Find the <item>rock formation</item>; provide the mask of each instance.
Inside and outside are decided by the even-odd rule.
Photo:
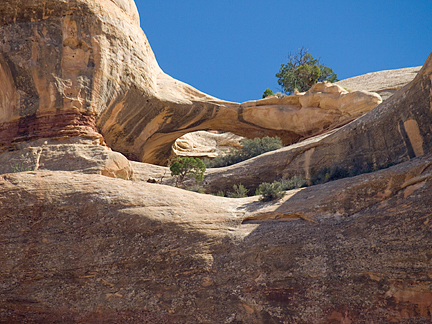
[[[349,92],[337,85],[326,82],[316,84],[305,93],[299,93],[280,98],[273,96],[258,100],[245,102],[240,105],[241,119],[247,123],[260,126],[266,129],[271,129],[295,133],[302,139],[318,133],[336,128],[360,116],[374,108],[383,101],[381,97],[375,93],[360,91]],[[199,133],[194,135],[183,136],[176,141],[173,147],[174,153],[178,155],[215,157],[215,147],[205,143],[204,137],[213,136]],[[231,137],[233,135],[223,135]]]
[[[430,247],[432,243],[431,210],[432,158],[430,154],[380,171],[289,192],[283,200],[275,205],[256,202],[256,197],[234,199],[198,194],[166,186],[128,181],[100,176],[58,171],[25,172],[3,175],[0,179],[0,263],[0,323],[236,323],[324,323],[430,323],[432,311],[432,279]]]
[[[224,154],[229,151],[234,149],[238,149],[241,147],[240,140],[244,138],[229,132],[220,134],[218,133],[202,131],[196,131],[198,132],[189,133],[182,136],[176,140],[173,146],[173,151],[176,156],[185,156],[214,158],[220,154]]]
[[[419,67],[415,67],[399,69],[374,72],[342,80],[336,83],[336,84],[347,89],[355,91],[356,90],[363,90],[378,93],[385,101],[397,91],[413,80],[422,67],[420,65]]]
[[[120,153],[111,151],[104,146],[94,144],[90,141],[80,140],[78,136],[70,140],[66,143],[61,144],[56,141],[42,139],[28,142],[16,144],[19,149],[1,154],[0,155],[0,174],[14,172],[47,170],[60,171],[73,171],[83,173],[88,173],[99,174],[115,178],[131,179],[133,174],[133,169],[130,162]]]
[[[282,178],[288,179],[295,175],[300,175],[310,181],[317,177],[325,177],[326,173],[336,172],[343,176],[369,172],[408,160],[432,151],[432,107],[431,103],[432,55],[427,60],[423,67],[414,80],[367,114],[341,128],[290,146],[285,147],[275,152],[265,154],[232,166],[209,170],[205,180],[207,191],[216,192],[240,183],[252,189],[257,187],[260,183]],[[250,170],[254,170],[253,177]]]
[[[5,0],[0,5],[0,68],[1,87],[0,132],[1,151],[16,149],[15,144],[40,138],[66,139],[76,136],[94,139],[135,160],[164,163],[171,153],[171,144],[180,136],[194,130],[214,128],[228,131],[234,128],[241,135],[261,136],[267,133],[280,136],[289,143],[296,139],[296,135],[288,132],[268,130],[238,120],[238,104],[218,100],[168,76],[160,69],[144,34],[140,28],[137,11],[133,0],[114,1],[79,0],[75,1]]]
[[[267,128],[272,128],[280,130],[288,130],[305,137],[318,133],[354,119],[369,111],[382,102],[381,97],[377,94],[364,91],[359,91],[349,92],[337,85],[326,82],[314,84],[306,93],[299,93],[281,98],[278,98],[274,96],[255,101],[246,102],[241,104],[242,114],[242,118],[247,122]]]
[[[79,0],[73,1],[19,0],[3,0],[0,6],[0,75],[2,82],[0,89],[0,151],[16,150],[18,143],[44,138],[67,140],[77,136],[91,139],[122,153],[133,160],[164,164],[171,155],[171,145],[182,135],[193,131],[212,129],[234,132],[238,135],[247,137],[280,136],[286,145],[295,142],[303,136],[278,125],[275,129],[268,123],[263,123],[261,117],[250,107],[218,100],[166,75],[159,67],[145,35],[140,28],[137,10],[133,0],[111,1]],[[278,107],[260,108],[263,114],[274,114]],[[327,113],[323,124],[327,125],[330,118]]]
[[[0,4],[0,119],[0,136],[3,153],[0,159],[0,216],[0,323],[243,323],[342,324],[353,323],[430,323],[432,319],[432,126],[432,54],[414,80],[370,112],[343,127],[227,168],[210,170],[205,181],[209,192],[241,182],[253,188],[259,182],[300,174],[307,179],[337,169],[341,175],[363,174],[288,192],[279,202],[262,203],[255,197],[233,199],[195,193],[146,181],[165,178],[166,167],[128,161],[119,153],[111,152],[107,145],[137,159],[162,162],[176,137],[195,129],[237,129],[236,133],[279,135],[292,142],[301,134],[259,124],[255,108],[276,116],[279,104],[272,99],[239,105],[212,98],[162,73],[138,24],[138,12],[130,0],[30,0],[3,0]],[[332,89],[286,98],[297,112],[319,100],[320,109],[336,112],[334,102],[352,94],[342,92],[334,99]],[[363,110],[355,108],[352,117]]]

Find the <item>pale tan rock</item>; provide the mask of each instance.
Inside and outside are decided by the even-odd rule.
[[[414,80],[381,104],[360,118],[340,128],[306,140],[228,167],[207,170],[204,187],[209,191],[215,193],[240,183],[253,191],[263,182],[271,182],[283,178],[288,179],[295,175],[301,176],[311,183],[324,180],[327,174],[332,177],[343,177],[380,169],[432,152],[431,104],[432,60],[431,54]],[[357,101],[356,92],[352,92],[345,95],[355,96],[349,100]],[[362,108],[362,100],[358,106]]]
[[[260,100],[243,103],[241,106],[243,110],[242,116],[245,121],[268,128],[291,131],[302,136],[309,136],[330,128],[333,125],[339,125],[345,121],[349,121],[360,116],[374,108],[383,101],[381,97],[375,93],[371,93],[363,91],[348,92],[338,85],[325,82],[316,84],[305,93],[299,93],[281,98],[274,97],[266,98]]]
[[[17,148],[13,143],[31,141],[39,138],[78,137],[97,139],[134,160],[165,164],[172,154],[171,147],[175,140],[184,134],[198,130],[213,129],[225,131],[234,131],[238,134],[253,137],[269,135],[281,137],[287,144],[297,140],[299,136],[288,131],[270,130],[242,121],[238,104],[216,99],[166,75],[160,68],[141,28],[134,2],[125,0],[76,0],[71,8],[69,1],[23,0],[5,0],[0,3],[0,36],[3,41],[0,45],[1,106],[0,111],[0,150],[5,151]]]
[[[340,86],[351,91],[363,91],[376,92],[381,96],[383,100],[387,99],[397,91],[413,80],[422,67],[420,66],[417,67],[389,70],[374,72],[342,80],[335,83]]]
[[[280,202],[263,204],[254,197],[235,199],[199,194],[167,186],[114,179],[98,175],[59,171],[22,172],[0,176],[0,256],[1,268],[0,321],[7,323],[31,322],[48,323],[214,323],[234,321],[255,324],[301,321],[305,323],[366,322],[393,322],[398,318],[417,323],[430,323],[431,293],[430,265],[431,225],[432,159],[431,154],[399,164],[389,169],[289,192]]]
[[[240,141],[243,137],[228,132],[222,134],[203,131],[196,132],[190,133],[184,135],[175,141],[173,148],[174,154],[178,156],[203,157],[214,158],[221,154],[224,154],[232,149],[239,149],[241,146]]]
[[[133,174],[133,169],[126,157],[119,153],[111,151],[109,148],[85,140],[73,141],[40,140],[23,144],[21,148],[17,150],[0,154],[0,174],[15,172],[44,170],[67,171],[73,171],[88,174],[99,174],[114,178],[131,179]]]

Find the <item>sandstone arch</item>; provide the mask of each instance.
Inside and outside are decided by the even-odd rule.
[[[6,69],[14,70],[14,78],[25,81],[16,84],[16,91],[22,97],[15,109],[20,114],[13,119],[11,114],[12,106],[8,106],[0,125],[0,151],[16,149],[15,143],[42,138],[66,139],[77,136],[89,139],[95,143],[104,144],[134,160],[158,164],[165,164],[171,154],[171,146],[181,135],[198,130],[211,129],[232,132],[238,135],[248,137],[279,136],[285,144],[290,144],[340,122],[343,112],[337,112],[334,108],[305,105],[295,96],[282,102],[257,101],[240,104],[224,101],[203,93],[186,84],[172,78],[162,71],[140,26],[136,6],[132,0],[77,0],[72,2],[37,0],[4,0],[0,6],[0,37],[5,41],[0,44],[0,53],[6,58]],[[302,129],[290,129],[286,123],[301,125]],[[302,100],[306,98],[318,96],[306,94]],[[281,116],[285,123],[279,123]],[[317,119],[320,114],[324,121]]]

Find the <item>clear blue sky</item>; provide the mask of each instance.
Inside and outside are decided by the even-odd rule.
[[[432,0],[374,0],[352,1],[278,0],[272,1],[246,0],[176,0],[152,1],[136,0],[141,19],[141,25],[149,40],[161,68],[170,75],[218,98],[239,102],[260,98],[267,87],[275,91],[281,91],[275,76],[281,64],[286,62],[289,53],[295,53],[303,46],[308,48],[313,56],[321,58],[321,63],[330,67],[342,79],[376,71],[422,65],[432,50]]]

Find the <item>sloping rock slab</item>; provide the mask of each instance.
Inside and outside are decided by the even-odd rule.
[[[30,172],[7,174],[0,177],[0,323],[287,323],[430,323],[432,306],[432,276],[430,247],[432,243],[432,155],[427,155],[385,170],[291,192],[279,204],[261,203],[254,198],[232,199],[194,193],[170,187],[68,172]]]
[[[375,92],[379,94],[385,101],[387,99],[397,91],[413,80],[422,67],[418,66],[419,67],[414,67],[390,70],[380,71],[370,73],[346,79],[336,82],[337,85],[353,91],[360,90]]]

